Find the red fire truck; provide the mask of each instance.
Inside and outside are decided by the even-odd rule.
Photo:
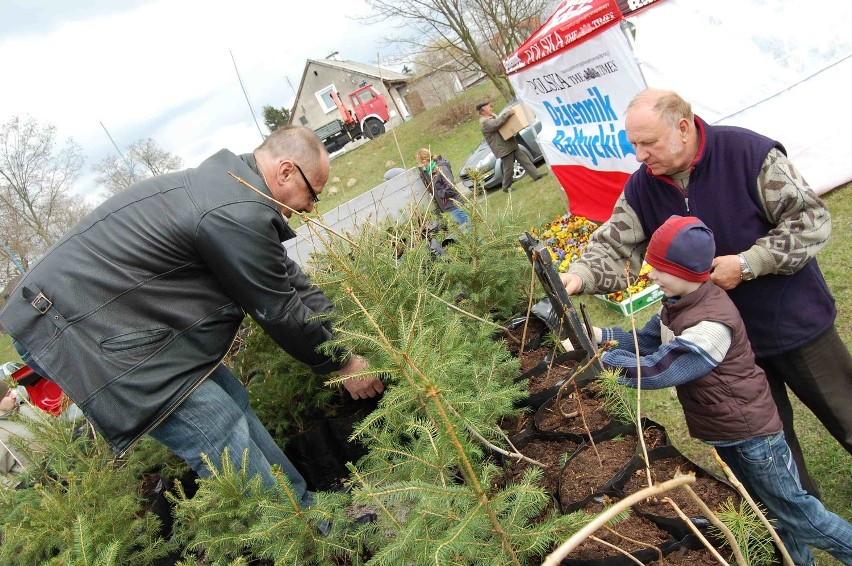
[[[329,152],[336,151],[351,141],[366,136],[371,139],[382,135],[385,131],[385,124],[389,119],[389,111],[386,99],[372,85],[364,84],[348,95],[348,106],[336,91],[332,91],[331,96],[340,113],[340,118],[333,121],[315,130],[318,136],[322,140]]]

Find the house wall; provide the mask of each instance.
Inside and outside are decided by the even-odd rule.
[[[405,95],[414,116],[418,114],[424,110],[438,106],[452,99],[464,90],[456,72],[436,71],[419,78],[409,84]]]
[[[341,117],[336,107],[326,112],[314,94],[333,84],[347,108],[349,105],[348,94],[358,88],[364,80],[385,97],[387,101],[391,118],[386,125],[387,130],[402,122],[399,112],[408,113],[403,108],[401,97],[396,93],[396,106],[391,100],[391,96],[387,89],[377,78],[351,71],[310,63],[306,72],[299,98],[294,106],[292,124],[303,125],[315,129]]]

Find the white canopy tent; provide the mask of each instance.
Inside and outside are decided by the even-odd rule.
[[[692,103],[694,112],[710,123],[746,127],[773,138],[784,145],[791,159],[819,195],[852,179],[852,112],[849,101],[852,84],[852,4],[845,0],[813,0],[806,2],[795,0],[661,0],[627,18],[635,27],[635,53],[648,86],[675,90]]]

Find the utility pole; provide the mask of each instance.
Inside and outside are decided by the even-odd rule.
[[[246,90],[243,84],[235,59],[231,50],[229,50],[238,80],[250,111],[262,140],[265,140],[266,136],[262,132],[251,104]]]
[[[293,93],[294,99],[294,106],[295,104],[295,100],[297,96],[297,93],[293,86],[289,76],[285,76],[285,78]]]
[[[121,159],[125,164],[129,172],[131,179],[134,183],[137,179],[133,168],[124,156],[114,140],[103,123],[104,122],[100,122],[100,124],[104,130],[106,134],[112,143]]]
[[[2,246],[3,250],[8,256],[20,273],[20,274],[24,274],[25,270],[11,250],[8,247],[5,241],[0,240],[0,246]]]

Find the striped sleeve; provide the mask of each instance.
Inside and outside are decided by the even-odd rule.
[[[644,327],[636,332],[636,342],[638,342],[640,355],[646,355],[652,353],[658,349],[661,343],[660,320],[659,315],[654,315]],[[602,338],[602,343],[609,341],[614,341],[618,343],[611,350],[622,350],[631,353],[635,352],[634,336],[632,332],[629,332],[619,327],[601,328]]]
[[[636,387],[638,371],[641,367],[642,389],[658,389],[680,385],[704,376],[721,363],[730,347],[732,335],[730,328],[720,323],[709,321],[703,321],[685,331],[671,342],[661,346],[652,353],[640,356],[638,360],[635,355],[625,350],[607,350],[600,360],[606,368],[623,368],[624,374],[620,382],[631,387]]]

